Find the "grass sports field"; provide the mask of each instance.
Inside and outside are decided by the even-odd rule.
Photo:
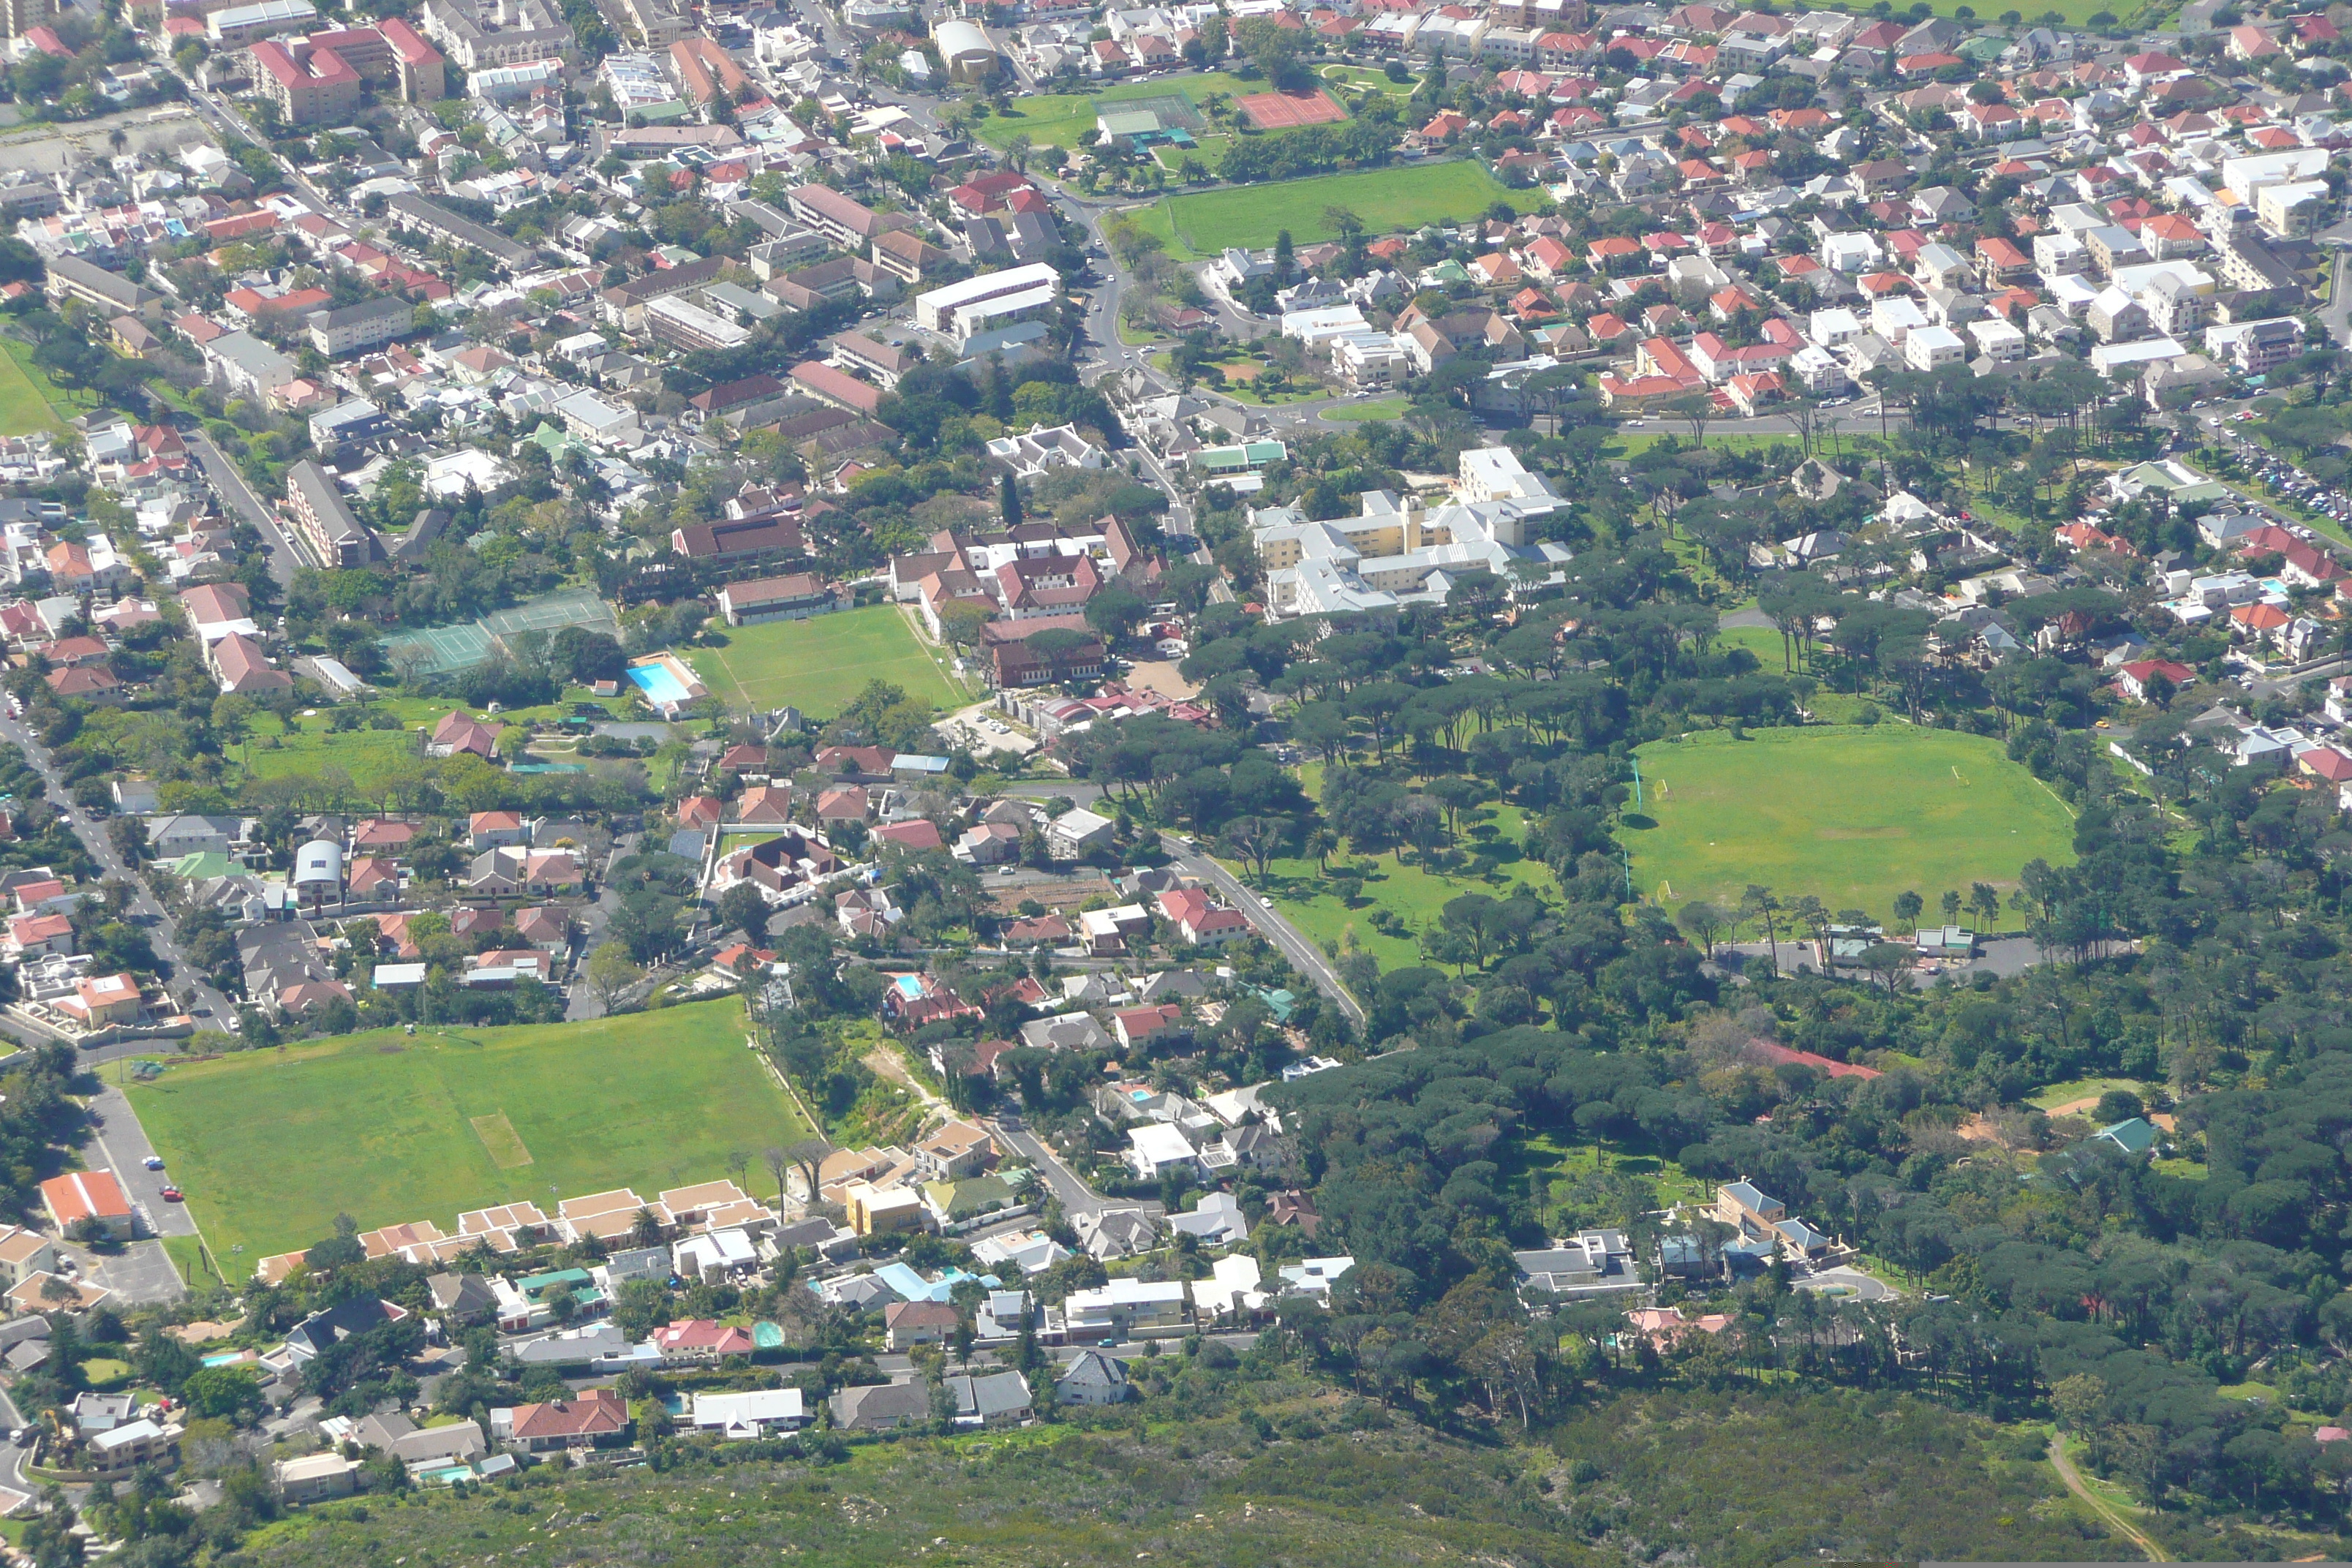
[[[1499,199],[1524,212],[1538,210],[1549,199],[1539,190],[1511,191],[1476,163],[1454,160],[1165,196],[1134,215],[1139,227],[1161,237],[1178,259],[1211,257],[1229,247],[1269,247],[1286,227],[1298,245],[1337,237],[1324,216],[1327,208],[1342,207],[1355,213],[1371,236],[1475,217]]]
[[[576,1196],[625,1185],[650,1198],[663,1189],[730,1174],[730,1152],[750,1155],[751,1188],[764,1181],[760,1152],[809,1134],[767,1071],[746,1047],[741,1003],[731,998],[591,1022],[404,1036],[395,1029],[173,1068],[155,1081],[127,1086],[132,1104],[226,1268],[282,1251],[330,1236],[336,1215],[348,1212],[365,1228],[424,1219],[452,1231],[458,1212],[501,1202]]]
[[[791,704],[812,717],[831,718],[846,707],[871,679],[883,679],[902,687],[912,699],[950,708],[969,700],[911,630],[898,608],[886,605],[793,621],[777,621],[723,630],[730,640],[727,647],[693,649],[686,655],[705,682],[733,710],[767,710]]]
[[[1874,726],[1759,731],[1737,742],[1725,731],[1646,745],[1637,752],[1643,784],[1640,805],[1628,806],[1625,833],[1636,889],[1670,909],[1697,899],[1735,903],[1748,884],[1768,885],[1785,900],[1812,893],[1833,910],[1857,907],[1891,922],[1893,899],[1906,889],[1919,891],[1933,913],[1946,889],[1966,894],[1976,880],[2008,889],[2027,860],[2071,861],[2072,820],[2066,806],[1990,739],[1886,721]]]
[[[1197,109],[1213,94],[1222,93],[1233,100],[1268,89],[1265,79],[1251,81],[1221,72],[1153,79],[1109,88],[1097,94],[1033,94],[1014,100],[1013,114],[992,114],[977,124],[980,138],[1003,150],[1015,134],[1025,134],[1033,146],[1055,146],[1073,151],[1096,132],[1098,105],[1108,107],[1136,100],[1181,96]]]

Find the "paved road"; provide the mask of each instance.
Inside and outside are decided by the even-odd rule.
[[[619,859],[635,853],[642,839],[641,834],[616,835],[600,879],[597,901],[581,911],[577,921],[583,933],[577,940],[578,961],[584,965],[586,956],[598,945],[604,928],[620,906],[620,900],[612,888],[612,870]],[[577,974],[568,994],[565,1021],[586,1021],[604,1016],[607,1004]]]
[[[201,1021],[213,1025],[235,1016],[235,1005],[184,962],[173,938],[170,919],[118,853],[104,823],[74,805],[48,752],[30,731],[16,721],[0,720],[0,740],[16,745],[47,783],[51,799],[64,806],[74,831],[107,878],[124,880],[134,889],[130,910],[134,921],[145,929],[154,952],[173,967],[173,993],[194,1009],[210,1009],[211,1018]]]
[[[1360,1026],[1366,1019],[1364,1009],[1346,988],[1319,949],[1269,904],[1248,889],[1214,859],[1197,852],[1189,837],[1163,833],[1163,840],[1176,851],[1171,861],[1181,870],[1215,887],[1268,940],[1352,1020]]]
[[[259,531],[269,550],[271,574],[282,588],[290,584],[296,568],[310,563],[234,465],[195,421],[184,421],[178,426],[184,439],[214,489],[247,521]]]
[[[1115,1200],[1094,1191],[1047,1145],[1029,1132],[996,1121],[988,1122],[992,1134],[1032,1163],[1045,1183],[1069,1215],[1098,1213],[1114,1206],[1130,1206],[1127,1200]]]
[[[172,1180],[171,1172],[148,1170],[143,1163],[156,1153],[121,1087],[107,1082],[89,1105],[93,1126],[91,1144],[104,1165],[114,1170],[132,1202],[143,1208],[155,1233],[164,1236],[196,1236],[199,1231],[184,1205],[165,1201],[161,1192]]]

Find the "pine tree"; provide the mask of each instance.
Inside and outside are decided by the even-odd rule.
[[[1008,472],[1000,475],[999,498],[1001,519],[1008,529],[1023,521],[1023,510],[1020,492],[1013,475]]]

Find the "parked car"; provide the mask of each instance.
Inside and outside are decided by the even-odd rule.
[[[181,1190],[172,1185],[165,1185],[161,1192],[161,1195],[166,1202],[176,1203],[183,1201],[184,1195]]]
[[[143,1163],[147,1170],[159,1172],[164,1169],[164,1161],[159,1156],[151,1154],[144,1159]]]

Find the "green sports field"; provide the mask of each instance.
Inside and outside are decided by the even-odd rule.
[[[1641,799],[1627,806],[1625,841],[1638,893],[1671,909],[1697,899],[1734,902],[1750,883],[1770,887],[1784,901],[1811,893],[1834,910],[1855,907],[1889,921],[1895,895],[1916,889],[1934,912],[1943,893],[1985,880],[2007,891],[2027,860],[2072,861],[2072,820],[2066,806],[1991,739],[1886,721],[1876,726],[1756,731],[1741,741],[1718,731],[1640,747]]]
[[[746,1045],[741,1003],[731,998],[590,1022],[404,1035],[394,1029],[179,1067],[126,1089],[145,1130],[180,1186],[215,1253],[229,1269],[330,1236],[336,1215],[349,1212],[364,1228],[425,1219],[452,1231],[459,1211],[504,1202],[572,1197],[626,1185],[650,1199],[663,1189],[732,1174],[730,1152],[750,1156],[749,1186],[761,1196],[761,1151],[809,1134],[783,1093]]]
[[[705,682],[732,710],[768,710],[790,704],[818,719],[834,717],[853,701],[869,680],[883,679],[902,687],[911,698],[946,708],[970,700],[908,626],[900,609],[886,605],[793,621],[779,621],[722,630],[730,640],[726,647],[693,649],[685,654]]]
[[[1212,257],[1228,247],[1269,247],[1286,227],[1297,244],[1337,237],[1323,215],[1334,206],[1354,212],[1372,236],[1475,217],[1499,199],[1523,213],[1540,210],[1549,200],[1541,189],[1512,191],[1477,163],[1454,160],[1165,196],[1134,214],[1139,227],[1161,237],[1178,258]]]
[[[1055,146],[1073,151],[1096,132],[1099,110],[1141,100],[1181,96],[1198,110],[1211,95],[1220,93],[1234,99],[1270,89],[1265,80],[1247,80],[1222,72],[1151,79],[1113,87],[1094,94],[1026,94],[1012,100],[1013,112],[993,114],[978,123],[977,135],[1002,150],[1017,134],[1027,135],[1033,147]]]

